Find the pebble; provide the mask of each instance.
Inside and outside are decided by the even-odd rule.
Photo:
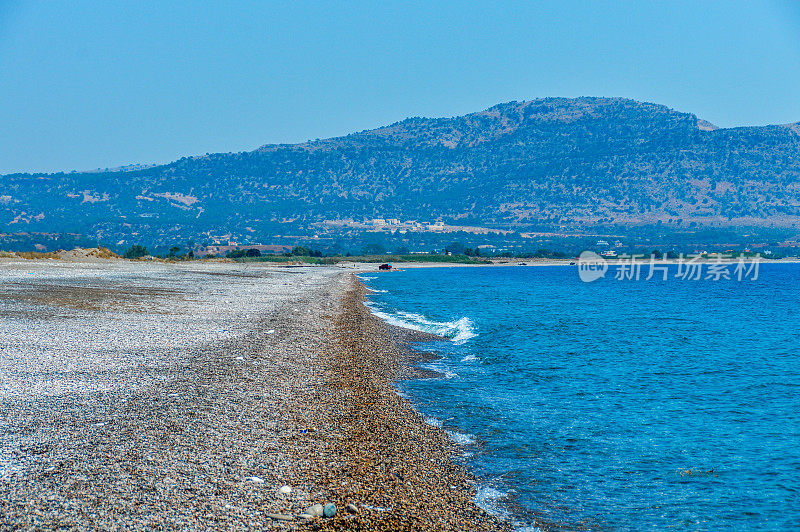
[[[46,367],[53,367],[50,346],[59,353],[55,370],[74,363],[74,353],[83,353],[101,369],[111,366],[115,371],[95,371],[92,383],[114,392],[94,400],[96,393],[74,408],[43,399],[36,415],[36,427],[64,426],[60,433],[38,429],[20,442],[52,440],[60,445],[31,448],[29,460],[39,468],[58,463],[55,471],[43,473],[22,463],[26,469],[0,482],[0,529],[33,530],[90,519],[94,529],[143,528],[146,523],[160,523],[166,528],[284,529],[373,530],[509,531],[476,508],[468,492],[449,488],[462,485],[461,473],[449,461],[449,439],[421,422],[397,396],[389,382],[405,371],[406,354],[388,345],[386,326],[370,315],[355,291],[350,297],[340,292],[350,282],[321,267],[285,278],[274,272],[263,281],[223,274],[231,267],[191,263],[187,268],[211,270],[180,277],[160,270],[103,273],[101,281],[111,285],[143,285],[170,290],[162,296],[144,293],[132,300],[169,314],[112,310],[91,316],[93,327],[78,327],[70,320],[35,318],[14,346],[24,351],[27,345],[48,345]],[[164,376],[125,369],[141,361],[133,354],[141,344],[153,348],[152,364],[165,368]],[[12,416],[12,439],[34,424],[20,408]],[[263,318],[276,323],[282,334],[264,341]],[[238,350],[249,372],[231,371],[230,359]],[[75,439],[92,445],[65,445],[60,435],[75,428]],[[335,517],[322,520],[334,493],[338,493]],[[91,424],[105,420],[114,430],[92,428]],[[288,312],[296,298],[303,314]],[[70,345],[54,339],[69,331]],[[269,345],[269,356],[261,356],[261,345]],[[107,374],[132,376],[108,381]],[[29,385],[21,378],[14,382],[19,389]],[[400,466],[407,482],[396,481]],[[313,438],[314,427],[327,438]],[[321,503],[300,514],[313,500]],[[216,340],[224,322],[225,338]],[[277,289],[272,277],[285,282]],[[252,480],[256,470],[263,483]],[[306,315],[307,306],[320,310]],[[167,475],[178,483],[164,482]]]
[[[317,503],[306,509],[305,513],[314,517],[323,517],[324,508],[322,504]]]
[[[294,519],[291,515],[267,513],[266,516],[267,517],[274,520],[289,521],[295,520]]]
[[[335,516],[336,514],[337,509],[334,503],[328,503],[324,505],[323,509],[323,513],[324,517],[330,518]]]
[[[263,484],[265,480],[257,476],[252,476],[250,478],[249,476],[246,480],[254,483]]]
[[[363,507],[369,510],[384,512],[388,512],[392,510],[392,508],[383,507],[379,506],[375,506],[366,504],[363,504]]]

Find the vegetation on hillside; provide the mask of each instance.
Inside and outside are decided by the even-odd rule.
[[[669,226],[679,229],[738,225],[791,227],[800,221],[800,135],[795,127],[777,126],[700,130],[696,116],[657,105],[613,98],[550,98],[525,102],[513,102],[461,117],[435,119],[413,118],[382,128],[298,145],[272,145],[253,151],[184,158],[169,164],[131,171],[46,174],[16,174],[0,176],[0,228],[45,232],[66,232],[114,241],[131,241],[145,235],[158,245],[213,234],[262,242],[277,234],[352,238],[351,234],[322,223],[327,220],[402,219],[509,228],[579,228],[644,224]]]

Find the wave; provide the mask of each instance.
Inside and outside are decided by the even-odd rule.
[[[475,503],[489,513],[511,524],[515,532],[542,532],[541,528],[534,524],[521,522],[511,513],[507,507],[510,497],[517,491],[512,489],[507,491],[504,491],[490,485],[484,484],[478,486],[475,498]]]
[[[454,321],[439,322],[428,318],[421,314],[401,311],[392,313],[381,310],[374,305],[367,304],[373,314],[392,325],[429,333],[448,338],[456,344],[460,345],[477,336],[476,328],[473,322],[467,317],[463,317]]]
[[[502,501],[506,500],[511,493],[499,490],[493,487],[486,485],[479,485],[475,497],[476,504],[487,512],[509,522],[511,517],[508,511],[501,505]]]
[[[467,446],[475,444],[475,440],[473,435],[446,429],[444,431],[455,444],[462,446]],[[440,420],[432,416],[424,416],[424,420],[426,424],[437,428],[443,428],[443,422]]]
[[[468,434],[457,432],[458,431],[444,430],[455,444],[462,446],[474,445],[475,441],[473,436]]]
[[[420,367],[441,375],[441,378],[447,379],[447,380],[459,377],[459,375],[451,370],[444,364],[439,361],[419,365]]]
[[[424,419],[425,423],[429,425],[437,428],[441,428],[442,426],[442,422],[436,418],[431,416],[426,416]]]
[[[362,280],[374,280],[378,278],[379,277],[373,276],[363,275],[359,275],[358,278]]]

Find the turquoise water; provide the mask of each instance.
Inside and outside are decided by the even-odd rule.
[[[462,461],[480,481],[479,502],[521,528],[609,530],[800,530],[800,312],[798,308],[799,264],[761,264],[757,281],[614,280],[611,275],[592,283],[581,283],[576,267],[431,268],[361,276],[374,291],[369,298],[374,312],[388,321],[446,335],[452,340],[418,346],[441,357],[427,366],[438,371],[440,378],[398,382],[398,389],[434,424],[443,426],[460,446]]]

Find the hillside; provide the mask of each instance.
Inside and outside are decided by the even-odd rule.
[[[13,174],[0,177],[0,232],[68,232],[119,243],[139,241],[156,243],[226,235],[247,235],[251,241],[265,241],[275,234],[318,234],[321,221],[380,218],[440,220],[448,224],[517,229],[554,227],[580,231],[600,225],[747,226],[791,227],[800,220],[800,126],[796,125],[720,129],[694,116],[653,104],[613,98],[546,99],[501,104],[467,116],[440,119],[412,118],[381,128],[298,145],[268,145],[254,151],[183,158],[166,165],[93,173]]]

